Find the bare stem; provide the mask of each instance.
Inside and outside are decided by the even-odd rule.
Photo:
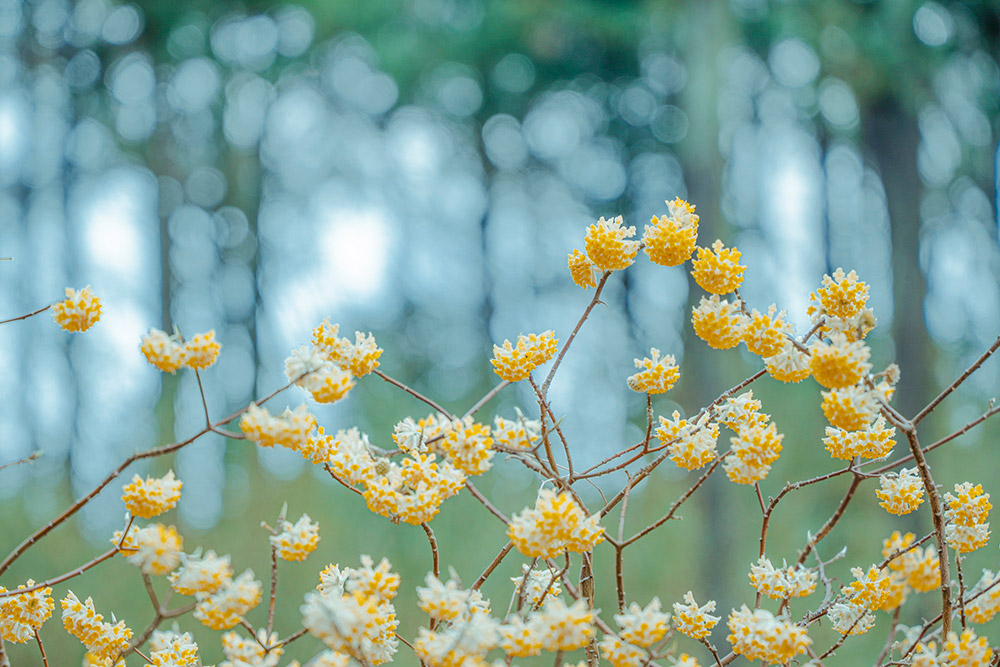
[[[970,376],[987,360],[1000,348],[1000,336],[996,341],[952,383],[916,415],[911,421],[914,426],[935,409],[941,402]]]
[[[0,470],[27,463],[31,463],[38,459],[42,454],[42,450],[36,450],[36,451],[24,458],[0,465]]]
[[[571,344],[594,308],[600,301],[600,296],[608,279],[612,273],[611,271],[606,271],[599,280],[595,290],[594,296],[563,345],[558,354],[554,363],[541,387],[541,392],[543,396],[547,396],[547,392],[552,380]]]
[[[513,543],[509,541],[506,544],[484,571],[477,579],[472,586],[470,590],[475,590],[479,589],[496,568],[513,548]]]
[[[34,633],[43,662],[44,667],[49,667],[49,665],[43,643],[37,628],[36,630],[35,628]]]
[[[27,319],[31,317],[39,314],[51,308],[51,304],[30,313],[20,316],[4,320],[0,320],[0,325],[8,323]]]
[[[437,542],[434,533],[427,522],[421,524],[430,545],[432,554],[432,570],[435,577],[440,577],[439,552]]]
[[[371,372],[387,382],[405,391],[433,408],[439,412],[445,415],[451,420],[456,418],[447,410],[431,399],[418,392],[405,384],[395,379],[376,369]]]

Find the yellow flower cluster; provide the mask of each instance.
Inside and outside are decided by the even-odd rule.
[[[835,331],[830,334],[829,341],[818,340],[810,346],[810,372],[817,382],[828,389],[840,389],[857,383],[871,370],[870,357],[870,349],[861,341],[851,341],[841,332]]]
[[[522,564],[522,575],[510,578],[514,585],[514,596],[520,596],[523,587],[524,602],[532,608],[538,608],[544,601],[548,595],[557,596],[561,594],[560,582],[556,572],[547,568],[543,569],[529,568],[528,564]]]
[[[694,307],[692,314],[692,321],[693,329],[696,335],[714,349],[731,349],[743,341],[749,320],[742,310],[742,303],[737,299],[732,303],[714,294],[707,298],[702,297],[698,306]]]
[[[614,667],[640,667],[650,661],[650,655],[640,647],[625,641],[613,635],[605,635],[598,645],[602,655]]]
[[[318,426],[315,417],[309,413],[305,405],[301,405],[293,411],[288,407],[281,416],[272,416],[267,409],[251,403],[239,422],[240,429],[249,440],[262,447],[271,447],[275,445],[282,445],[297,452],[307,446],[310,433]]]
[[[278,528],[280,532],[269,537],[270,544],[275,551],[278,557],[288,561],[302,561],[315,550],[320,539],[319,532],[319,524],[311,520],[308,514],[304,514],[293,524],[286,520],[279,522]]]
[[[902,534],[898,531],[894,531],[883,543],[882,554],[885,559],[893,558],[887,564],[894,576],[898,575],[905,581],[905,585],[919,592],[926,592],[937,589],[940,585],[941,580],[940,575],[939,560],[936,551],[932,548],[915,547],[898,556],[892,556],[908,548],[913,544],[915,537],[913,533]],[[884,604],[878,608],[888,608]]]
[[[494,356],[491,360],[495,373],[503,379],[511,382],[515,382],[526,379],[535,368],[549,360],[555,353],[558,342],[552,329],[538,334],[519,335],[515,346],[509,340],[505,340],[502,346],[493,345]]]
[[[752,354],[762,357],[772,357],[778,354],[789,345],[788,336],[794,334],[794,327],[786,321],[786,311],[777,312],[777,306],[773,304],[768,309],[767,313],[762,313],[754,309],[749,316],[749,320],[744,331],[744,341]]]
[[[643,359],[634,359],[635,367],[643,370],[627,378],[627,386],[633,391],[651,394],[659,394],[664,393],[674,386],[678,379],[680,373],[673,355],[660,356],[660,350],[651,347],[651,356]]]
[[[359,378],[363,377],[379,367],[379,359],[383,352],[378,346],[372,333],[365,334],[359,331],[355,331],[355,340],[353,344],[349,339],[338,337],[339,324],[330,324],[329,318],[325,318],[313,331],[312,338],[314,345],[322,350],[332,363],[350,372],[354,377]]]
[[[199,655],[199,649],[190,633],[180,633],[169,631],[155,631],[151,637],[149,657],[154,661],[151,663],[147,663],[145,667],[198,667],[202,664]]]
[[[653,216],[649,225],[645,226],[643,238],[646,253],[652,262],[665,266],[679,266],[689,259],[696,246],[699,216],[695,214],[695,206],[677,197],[674,201],[667,201],[668,214],[661,217]]]
[[[796,656],[805,653],[812,644],[805,627],[800,626],[786,617],[775,617],[771,612],[761,609],[751,610],[744,604],[740,610],[733,610],[728,619],[727,623],[730,633],[727,638],[731,645],[734,653],[752,661],[761,660],[763,664],[786,664]]]
[[[873,312],[866,307],[869,289],[866,283],[860,280],[853,270],[846,275],[842,268],[838,268],[832,276],[825,275],[822,282],[822,287],[810,295],[811,305],[807,311],[814,324],[821,324],[820,332],[825,335],[833,331],[840,331],[850,340],[860,340],[875,326],[875,318]]]
[[[100,319],[101,311],[101,303],[89,285],[78,291],[70,287],[65,288],[65,299],[52,305],[52,314],[54,321],[67,331],[74,332],[82,332],[88,330]]]
[[[716,240],[710,248],[697,247],[696,259],[692,260],[692,275],[697,284],[703,289],[711,294],[722,295],[730,293],[740,287],[746,267],[738,263],[741,256],[740,250],[733,248],[726,248],[721,240]]]
[[[889,513],[897,515],[905,515],[917,509],[924,499],[924,485],[915,467],[901,469],[898,473],[890,472],[880,476],[880,488],[874,492],[880,500],[879,504]]]
[[[669,629],[669,614],[663,613],[659,598],[654,597],[648,605],[644,608],[633,602],[629,606],[626,613],[615,614],[614,618],[620,629],[619,635],[621,639],[636,646],[649,647],[663,638]]]
[[[551,652],[575,650],[586,646],[596,634],[594,626],[595,618],[595,611],[588,608],[584,600],[578,600],[568,606],[561,598],[547,596],[541,609],[530,613],[525,621],[517,616],[512,617],[500,627],[501,645],[507,654],[514,657],[525,657],[537,655],[543,650]]]
[[[997,574],[991,570],[984,569],[979,580],[968,592],[968,598],[974,598],[964,604],[965,616],[969,622],[980,624],[986,623],[993,619],[1000,610],[1000,585],[996,585],[998,580]]]
[[[625,269],[632,264],[641,243],[630,239],[635,233],[635,226],[623,227],[623,218],[619,216],[610,220],[601,217],[597,223],[590,226],[585,236],[585,248],[587,256],[600,271],[612,271]]]
[[[428,522],[438,513],[442,502],[458,493],[465,484],[465,474],[447,461],[439,466],[435,461],[435,455],[420,454],[415,457],[404,457],[401,464],[381,458],[374,467],[371,475],[363,480],[366,489],[363,494],[370,510],[393,520],[415,525]]]
[[[93,659],[108,663],[121,652],[127,648],[132,632],[123,621],[118,621],[114,624],[104,622],[102,615],[96,612],[92,598],[88,598],[82,603],[72,591],[68,591],[67,596],[60,601],[64,626],[68,632],[78,638],[86,647]]]
[[[51,597],[51,587],[45,587],[26,593],[0,598],[0,639],[16,643],[24,643],[33,639],[36,632],[51,615],[54,608],[54,602]],[[30,578],[25,585],[20,585],[18,589],[32,588],[36,582]],[[0,593],[7,593],[6,589],[0,586]]]
[[[493,443],[490,426],[474,422],[471,416],[461,420],[455,420],[447,431],[444,438],[440,442],[440,447],[445,453],[448,459],[454,466],[468,475],[478,475],[487,471],[490,467],[494,453],[492,449]]]
[[[133,516],[148,519],[159,515],[176,506],[181,494],[182,481],[175,479],[173,470],[169,470],[165,476],[159,478],[147,477],[144,481],[139,475],[135,475],[131,483],[124,486],[122,499],[126,507]]]
[[[850,386],[821,392],[823,398],[821,406],[825,416],[832,425],[839,428],[852,431],[861,429],[875,419],[879,411],[879,404],[874,392],[861,386]]]
[[[947,522],[945,532],[947,543],[959,553],[968,553],[986,545],[990,535],[989,524],[986,520],[992,506],[989,500],[990,494],[984,493],[981,485],[972,485],[969,481],[954,486],[955,494],[945,493],[944,499],[948,506],[944,513]]]
[[[978,637],[970,627],[962,630],[961,635],[950,631],[940,653],[936,653],[936,642],[918,643],[914,651],[911,663],[914,667],[987,667],[992,664],[993,652],[986,637]]]
[[[716,447],[719,434],[719,424],[710,421],[707,413],[701,415],[694,424],[680,418],[679,412],[674,411],[671,420],[660,415],[659,424],[654,434],[661,444],[669,449],[671,460],[680,467],[689,470],[699,469],[715,459],[717,455]]]
[[[168,574],[179,565],[184,541],[174,527],[157,523],[141,528],[133,526],[123,540],[121,531],[116,531],[110,541],[115,545],[121,544],[121,552],[125,555],[128,562],[140,568],[143,573],[159,576]]]
[[[179,567],[169,575],[168,579],[175,591],[183,595],[195,595],[199,593],[214,593],[223,585],[232,579],[233,573],[230,557],[226,555],[219,558],[214,551],[209,551],[202,556],[200,550],[192,554],[181,554]]]
[[[564,491],[557,493],[550,489],[543,489],[539,492],[534,508],[527,508],[512,517],[507,534],[519,552],[528,557],[550,558],[567,551],[580,553],[589,551],[604,539],[604,530],[600,523],[600,514],[595,514],[588,517],[570,493]]]
[[[200,592],[196,594],[197,603],[194,613],[194,617],[213,630],[222,630],[234,627],[246,613],[260,602],[262,594],[262,584],[256,580],[253,571],[248,569],[234,579],[228,578],[213,592]]]
[[[771,599],[782,600],[794,597],[806,597],[816,590],[818,574],[814,571],[800,564],[789,566],[785,565],[781,568],[775,568],[769,559],[762,555],[755,564],[751,565],[749,576],[751,585],[761,594]]]
[[[314,636],[320,639],[332,650],[352,657],[361,664],[377,665],[390,661],[396,652],[398,644],[395,634],[398,623],[392,601],[399,586],[399,575],[391,572],[389,562],[384,558],[376,569],[372,567],[373,561],[370,556],[361,556],[362,567],[357,569],[328,566],[321,574],[320,586],[314,591],[307,594],[301,609],[303,626]]]
[[[140,349],[148,362],[163,372],[173,373],[182,366],[194,369],[205,369],[214,364],[222,347],[215,339],[215,330],[197,334],[185,343],[176,331],[172,336],[161,330],[153,328],[141,338]]]
[[[449,622],[465,617],[475,609],[479,609],[482,602],[481,595],[478,590],[463,590],[459,582],[453,579],[443,582],[432,573],[428,573],[425,578],[426,587],[417,587],[418,607],[436,621]]]
[[[871,459],[880,459],[889,455],[895,445],[895,427],[886,427],[885,417],[879,416],[874,423],[867,425],[862,430],[850,431],[833,427],[826,427],[826,436],[823,441],[827,449],[834,458],[850,461],[859,456]]]
[[[710,615],[716,608],[716,603],[713,599],[701,606],[697,604],[692,592],[688,591],[683,597],[684,603],[673,603],[675,629],[693,639],[701,639],[706,637],[710,634],[712,629],[719,621],[721,617]]]
[[[245,638],[234,632],[228,632],[222,635],[222,650],[227,659],[218,665],[218,667],[276,667],[279,659],[284,651],[281,647],[272,648],[269,652],[264,650],[263,645],[272,646],[278,642],[277,633],[272,633],[268,637],[266,629],[259,629],[254,638]]]
[[[531,450],[539,442],[541,435],[541,420],[531,420],[526,418],[519,408],[515,407],[516,417],[513,421],[499,416],[495,417],[492,432],[494,444],[510,450],[521,451]]]
[[[724,468],[730,480],[740,484],[750,484],[765,478],[770,471],[771,465],[780,455],[784,435],[777,432],[776,424],[772,422],[763,425],[749,425],[738,427],[737,436],[730,439],[731,444],[730,453],[724,460]]]

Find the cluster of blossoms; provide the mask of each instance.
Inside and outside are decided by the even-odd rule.
[[[130,513],[134,516],[147,519],[157,516],[175,507],[181,495],[182,482],[175,477],[172,469],[164,477],[160,478],[147,477],[144,481],[139,475],[134,475],[132,483],[124,485],[122,499]]]
[[[660,350],[651,347],[650,358],[634,359],[635,367],[643,370],[627,378],[627,386],[633,391],[651,394],[659,394],[664,393],[674,386],[679,377],[679,371],[675,358],[671,355],[660,356]]]
[[[751,565],[749,576],[751,585],[761,594],[773,600],[782,600],[797,597],[806,597],[815,591],[818,578],[817,572],[800,564],[789,566],[785,565],[781,568],[775,568],[768,558],[761,556],[755,564]]]
[[[65,288],[65,299],[51,306],[53,319],[65,330],[72,332],[85,332],[100,319],[102,304],[89,285],[78,291],[70,287]]]
[[[277,528],[277,533],[268,537],[271,545],[278,557],[288,561],[302,561],[315,550],[320,539],[319,532],[319,524],[312,521],[307,514],[303,514],[294,524],[285,520],[281,520]]]
[[[670,614],[662,612],[660,600],[654,597],[650,603],[644,608],[633,602],[624,613],[616,614],[614,618],[620,629],[617,635],[605,635],[599,645],[603,656],[615,667],[636,667],[647,662],[649,657],[643,649],[647,649],[665,637],[669,629]]]
[[[966,619],[970,622],[978,624],[986,623],[993,619],[1000,610],[1000,577],[992,570],[984,569],[979,580],[969,591],[969,601],[964,604],[964,612]]]
[[[538,495],[534,508],[526,508],[511,518],[507,534],[519,552],[528,557],[551,558],[566,551],[579,553],[588,552],[604,539],[604,530],[600,523],[600,514],[595,514],[588,517],[571,494],[565,491],[557,493],[550,489],[541,489]]]
[[[146,667],[198,667],[202,664],[199,654],[199,648],[190,633],[181,633],[170,631],[155,631],[150,640],[150,651],[149,656],[154,662],[147,663]],[[247,664],[251,664],[248,660]]]
[[[735,397],[730,397],[717,410],[719,421],[736,432],[736,436],[730,438],[730,453],[725,457],[723,466],[730,480],[740,484],[752,484],[765,478],[771,470],[771,464],[777,460],[782,450],[783,434],[778,433],[776,425],[770,421],[770,416],[760,412],[761,404],[759,400],[753,398],[752,390]]]
[[[717,443],[719,435],[719,427],[717,423],[711,422],[707,413],[700,414],[693,423],[681,418],[679,412],[675,410],[670,420],[660,415],[659,425],[653,434],[669,452],[671,460],[680,467],[689,470],[699,469],[715,459],[717,455]]]
[[[806,629],[784,616],[775,616],[769,611],[762,609],[751,610],[744,604],[740,610],[733,610],[726,622],[730,632],[728,639],[732,646],[735,654],[744,656],[748,660],[761,660],[763,664],[786,664],[796,656],[805,653],[812,644],[812,640],[807,634]]]
[[[939,652],[936,642],[919,642],[913,647],[912,656],[909,663],[913,667],[987,667],[992,664],[994,653],[990,646],[987,638],[978,636],[972,628],[965,628],[959,634],[955,632],[949,632]],[[919,633],[920,627],[912,628]]]
[[[943,515],[947,521],[945,532],[947,543],[960,554],[968,553],[986,545],[990,534],[988,519],[988,513],[992,506],[989,500],[990,494],[984,492],[981,485],[972,485],[969,481],[954,486],[954,495],[946,492],[944,499],[948,506]]]
[[[133,633],[122,620],[113,623],[105,622],[103,615],[96,612],[92,598],[88,598],[83,602],[70,590],[66,597],[61,600],[62,618],[65,629],[83,643],[92,659],[103,665],[112,665],[111,661],[127,648]]]
[[[538,334],[520,334],[515,345],[506,339],[501,346],[494,345],[491,362],[497,375],[510,382],[516,382],[526,379],[534,369],[548,361],[555,353],[558,342],[551,329]]]
[[[355,379],[363,377],[377,369],[383,351],[370,333],[355,332],[355,341],[338,337],[339,325],[331,323],[325,318],[312,332],[312,345],[306,345],[293,350],[291,356],[285,360],[285,370],[288,380],[308,391],[317,403],[332,403],[344,398],[355,384]]]
[[[54,607],[54,602],[51,597],[51,587],[44,587],[26,593],[0,598],[0,636],[3,640],[18,643],[25,643],[34,638],[35,633],[52,614]],[[18,589],[25,589],[34,587],[34,581],[29,579],[26,584],[19,586]],[[0,586],[0,593],[7,593],[6,589]]]
[[[894,472],[886,473],[880,476],[880,487],[875,492],[880,501],[880,505],[889,513],[899,515],[907,514],[917,509],[924,499],[924,486],[916,468],[902,468],[898,473]]]
[[[890,571],[888,579],[888,593],[885,599],[876,609],[891,611],[901,606],[906,600],[910,591],[925,592],[937,589],[940,585],[941,580],[938,556],[934,548],[912,547],[915,537],[913,533],[902,534],[895,530],[883,543],[882,554]]]
[[[215,339],[215,330],[197,334],[185,343],[176,329],[172,336],[163,331],[154,328],[141,338],[140,349],[148,362],[163,372],[173,373],[182,366],[194,369],[206,369],[215,363],[222,346]]]
[[[391,572],[391,564],[384,558],[373,568],[373,558],[366,555],[361,557],[361,568],[344,568],[331,564],[320,573],[320,582],[316,590],[307,594],[301,609],[303,626],[314,636],[320,639],[333,651],[353,658],[362,664],[378,665],[390,661],[397,651],[398,643],[395,633],[398,623],[392,601],[398,590],[400,579],[398,574]]]

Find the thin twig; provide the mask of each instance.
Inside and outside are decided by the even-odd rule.
[[[405,391],[433,408],[448,417],[449,420],[454,420],[455,418],[450,412],[431,399],[418,392],[405,384],[395,379],[376,369],[371,372],[387,382]]]
[[[547,396],[547,392],[553,378],[570,346],[583,325],[596,305],[600,302],[600,295],[612,271],[605,271],[597,284],[593,298],[584,311],[577,323],[560,350],[556,358],[554,363],[541,387],[541,392],[543,396]]]
[[[42,450],[36,450],[36,451],[24,458],[0,465],[0,470],[3,470],[7,468],[27,463],[31,463],[38,459],[43,454]]]
[[[43,662],[44,667],[49,667],[49,665],[43,643],[38,630],[37,627],[34,631],[34,635],[38,645],[41,655]]]
[[[431,548],[432,556],[432,571],[435,577],[439,577],[440,573],[438,545],[434,533],[427,522],[420,524],[426,535]]]
[[[510,523],[510,519],[494,506],[475,486],[471,481],[466,480],[465,485],[472,495],[489,511],[506,525]]]
[[[477,579],[472,586],[471,590],[478,590],[496,568],[513,548],[513,543],[509,541],[506,544],[484,571]]]
[[[507,380],[503,380],[475,403],[469,410],[464,413],[463,418],[471,416],[477,413],[482,407],[502,390],[511,383]]]
[[[30,313],[20,316],[0,321],[0,325],[12,322],[24,320],[39,314],[51,308],[51,304]]]
[[[987,360],[1000,348],[1000,336],[996,341],[974,362],[950,385],[945,389],[916,415],[911,421],[914,426],[935,409],[941,402],[970,376]]]

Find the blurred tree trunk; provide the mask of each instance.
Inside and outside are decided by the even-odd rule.
[[[924,315],[925,281],[919,262],[920,214],[919,210],[923,187],[917,166],[917,152],[920,136],[916,118],[901,106],[899,100],[891,96],[884,96],[868,107],[863,119],[864,139],[879,170],[886,195],[890,223],[893,281],[893,334],[896,348],[895,359],[903,372],[894,404],[907,418],[915,415],[934,395],[933,381],[930,377],[932,366],[932,347],[927,333]]]

